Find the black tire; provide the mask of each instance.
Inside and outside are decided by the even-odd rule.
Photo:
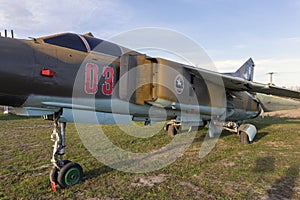
[[[53,182],[57,184],[58,183],[57,181],[59,169],[58,168],[54,166],[51,170],[49,176],[50,182]],[[63,160],[64,166],[72,161],[69,160]]]
[[[241,131],[240,134],[240,140],[242,144],[249,144],[250,143],[249,138],[247,134],[245,132]]]
[[[164,128],[165,131],[168,131],[170,124],[167,124]]]
[[[66,188],[66,187],[74,185],[78,183],[82,180],[83,176],[83,170],[81,166],[77,163],[71,162],[63,166],[59,172],[58,175],[57,181],[61,188]]]
[[[57,183],[58,172],[58,168],[57,167],[53,167],[50,172],[49,177],[51,184],[53,181],[56,185],[58,182]]]
[[[172,137],[174,137],[177,133],[177,131],[174,125],[172,124],[168,126],[168,134]]]

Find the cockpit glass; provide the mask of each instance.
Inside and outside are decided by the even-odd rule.
[[[83,43],[83,38],[85,39],[89,46],[92,51],[99,52],[101,53],[119,57],[120,56],[122,55],[122,52],[119,46],[115,44],[99,39],[83,35],[81,39],[78,35],[70,33],[66,33],[64,34],[54,36],[44,39],[44,42],[50,44],[59,46],[76,50],[84,52],[88,52],[87,47],[86,48],[84,41]]]
[[[105,54],[106,54],[119,57],[120,55],[121,57],[122,53],[120,47],[118,45],[111,43],[110,42],[95,38],[87,36],[82,36],[86,39],[90,46],[91,50]]]
[[[65,33],[67,34],[63,34],[44,39],[44,42],[50,44],[59,46],[76,50],[80,51],[87,52],[87,51],[86,47],[82,40],[78,35],[69,33]]]

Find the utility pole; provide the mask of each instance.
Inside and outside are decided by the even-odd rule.
[[[275,85],[273,82],[273,75],[277,73],[274,72],[270,72],[266,74],[269,74],[269,85]]]
[[[4,106],[4,112],[2,113],[6,114],[10,114],[9,107],[8,106]]]

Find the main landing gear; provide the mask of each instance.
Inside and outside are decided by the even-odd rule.
[[[245,124],[234,122],[228,121],[230,122],[224,122],[212,121],[212,119],[209,123],[208,128],[209,128],[208,132],[210,137],[212,138],[214,137],[216,133],[221,133],[222,130],[226,130],[236,134],[240,137],[240,142],[243,144],[248,144],[254,141],[254,138],[257,133],[257,130],[255,126],[251,124]],[[165,131],[167,131],[170,136],[175,136],[175,135],[180,133],[181,131],[181,124],[180,122],[176,122],[176,120],[171,120],[171,121],[167,123],[165,127]],[[199,130],[205,126],[207,122],[202,122],[201,126],[191,126],[188,132],[196,131]]]
[[[178,123],[174,120],[170,121],[165,127],[165,131],[167,131],[170,136],[173,137],[181,132],[181,123]]]
[[[59,185],[61,189],[62,188],[66,188],[66,187],[74,185],[78,183],[82,180],[83,176],[83,170],[81,166],[77,163],[72,162],[68,160],[63,160],[63,156],[65,152],[65,138],[66,122],[59,122],[59,117],[55,117],[54,122],[54,128],[53,132],[51,136],[51,140],[54,141],[53,152],[52,158],[51,161],[53,165],[52,169],[50,172],[50,179],[53,192],[54,191],[56,191],[56,186]]]
[[[182,131],[182,123],[180,122],[176,122],[176,120],[172,120],[170,121],[165,125],[164,130],[167,131],[170,136],[173,137],[176,135],[181,133]],[[201,121],[201,124],[200,121],[198,126],[189,126],[189,129],[186,131],[190,133],[191,132],[200,130],[205,126],[207,122]]]

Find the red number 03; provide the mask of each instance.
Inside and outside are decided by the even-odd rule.
[[[99,81],[98,77],[99,71],[99,67],[95,64],[91,63],[87,63],[85,69],[85,92],[88,94],[96,94],[98,90],[98,81]]]
[[[91,63],[87,63],[85,69],[85,92],[88,94],[96,94],[98,91],[99,73],[99,69],[98,65]],[[114,70],[112,67],[106,66],[103,69],[102,75],[104,78],[104,82],[102,85],[102,93],[105,95],[111,95],[113,91],[114,71]]]
[[[114,72],[114,69],[108,66],[107,66],[103,68],[103,75],[105,78],[105,82],[106,83],[102,84],[102,93],[105,95],[111,95],[113,91]]]

